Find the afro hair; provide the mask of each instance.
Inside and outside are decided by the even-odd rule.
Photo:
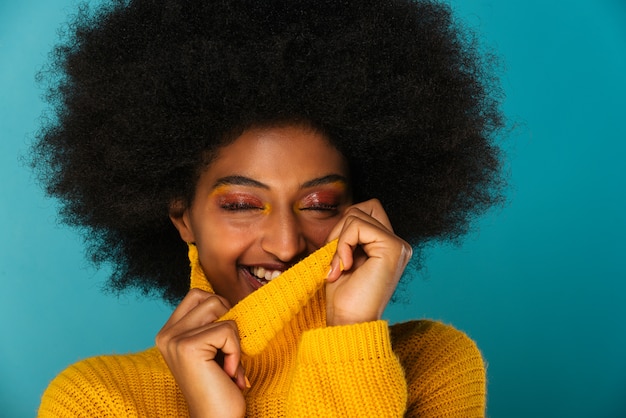
[[[504,124],[500,106],[501,96],[491,54],[481,51],[474,35],[457,21],[446,4],[422,0],[116,0],[94,8],[82,5],[40,75],[52,108],[33,143],[31,163],[48,194],[61,201],[61,220],[83,231],[89,256],[96,264],[109,263],[113,267],[110,284],[113,289],[137,288],[176,303],[189,289],[189,268],[185,247],[168,216],[170,204],[177,200],[191,202],[198,177],[216,150],[236,134],[251,126],[304,121],[325,133],[350,164],[354,201],[378,198],[384,206],[397,234],[418,248],[431,240],[455,240],[468,231],[472,219],[503,199],[500,149],[494,140]]]

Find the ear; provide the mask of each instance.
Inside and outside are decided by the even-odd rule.
[[[169,216],[176,229],[178,230],[182,240],[188,243],[195,243],[195,237],[190,219],[190,209],[184,203],[182,200],[176,200],[171,203],[169,209]]]

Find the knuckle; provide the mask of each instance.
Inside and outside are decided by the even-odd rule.
[[[353,205],[348,207],[344,212],[344,215],[347,217],[351,215],[353,215],[360,212],[363,212],[360,207],[358,203],[357,205]]]
[[[223,324],[229,327],[230,331],[234,334],[232,335],[236,336],[238,340],[239,338],[239,333],[237,325],[235,321],[233,320],[226,320],[228,321],[223,321]]]
[[[359,218],[354,213],[350,213],[345,216],[345,225],[347,226],[352,225],[356,220],[357,222]]]
[[[155,339],[155,343],[158,349],[161,351],[165,348],[167,344],[167,340],[163,334],[164,333],[159,332],[156,336]]]
[[[158,348],[162,351],[162,350],[166,349],[173,337],[169,328],[168,329],[164,328],[159,331],[155,337],[155,343]]]
[[[206,299],[203,303],[213,312],[217,314],[218,316],[226,312],[227,310],[222,301],[219,297],[215,296],[216,297],[210,297]]]
[[[187,357],[192,355],[197,352],[197,344],[194,338],[183,338],[172,342],[175,348],[176,353],[180,356]]]
[[[413,252],[413,247],[407,242],[403,240],[402,243],[402,250],[401,254],[404,261],[406,264],[412,258]]]
[[[355,212],[347,214],[345,218],[344,227],[345,230],[349,227],[353,227],[357,226],[361,223],[363,222],[363,221],[359,215],[355,210]]]

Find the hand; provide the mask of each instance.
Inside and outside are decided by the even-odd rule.
[[[328,276],[326,285],[327,325],[341,325],[365,322],[381,319],[384,310],[387,305],[412,254],[412,247],[394,233],[388,218],[379,201],[374,199],[348,207],[342,218],[329,234],[328,241],[338,238],[337,251],[331,263],[331,270]]]
[[[242,391],[246,386],[245,374],[240,362],[241,353],[237,325],[232,321],[214,322],[231,308],[228,302],[220,296],[193,288],[176,309],[156,337],[156,344],[182,392],[188,404],[190,415],[194,417],[233,416],[241,417],[245,415],[246,406]],[[223,354],[223,366],[220,362]]]

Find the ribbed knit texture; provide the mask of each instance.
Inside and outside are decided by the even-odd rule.
[[[221,319],[235,319],[240,332],[244,367],[253,387],[244,392],[248,417],[399,417],[483,417],[485,407],[485,372],[480,352],[467,336],[451,327],[433,321],[414,321],[389,327],[384,320],[346,326],[326,327],[323,283],[337,244],[333,241],[241,301]],[[184,399],[158,350],[153,348],[137,354],[101,356],[84,360],[68,368],[53,380],[44,394],[39,412],[40,417],[112,417],[116,416],[151,417],[189,416]],[[191,286],[212,291],[198,263],[195,247],[189,247],[192,266]]]

